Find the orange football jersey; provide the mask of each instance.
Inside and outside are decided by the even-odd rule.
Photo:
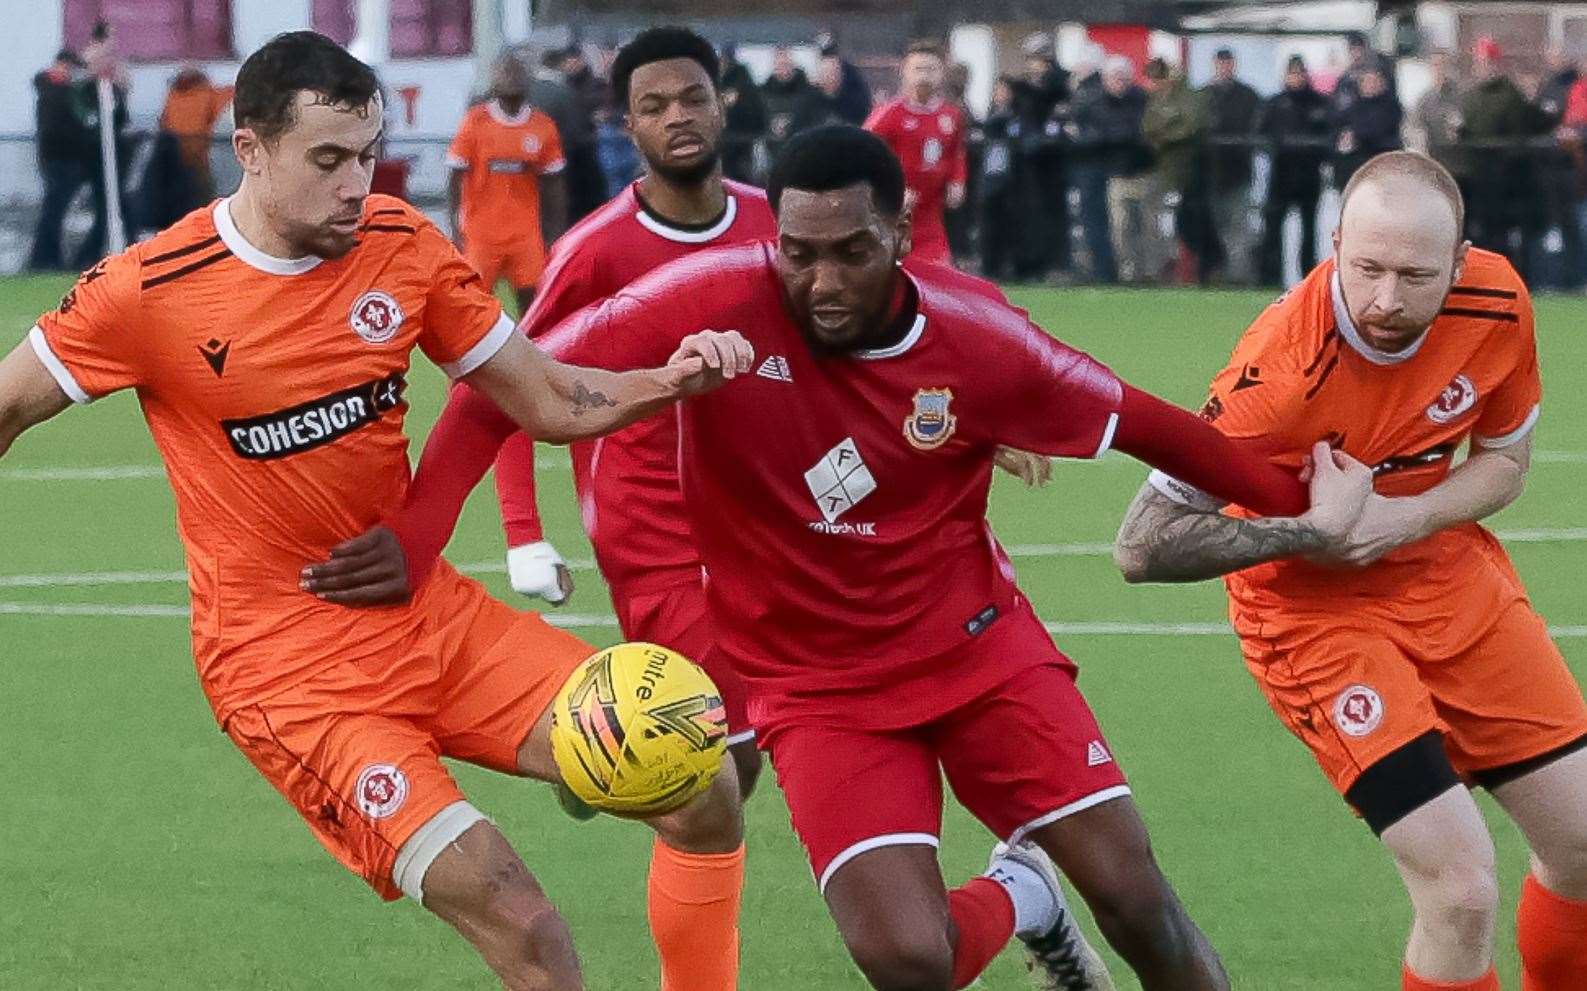
[[[401,504],[410,472],[403,426],[405,379],[415,346],[455,377],[466,375],[492,357],[515,330],[498,303],[442,234],[414,208],[388,196],[367,199],[358,245],[336,260],[273,258],[246,242],[232,222],[227,199],[194,212],[167,231],[93,267],[31,332],[32,346],[65,392],[80,403],[122,389],[135,389],[173,486],[189,570],[195,655],[201,677],[219,718],[329,665],[384,653],[418,635],[405,609],[362,611],[328,605],[299,590],[299,570]]]
[[[465,239],[494,243],[521,241],[528,234],[540,240],[539,176],[559,173],[565,166],[562,146],[556,126],[547,114],[525,105],[516,116],[509,116],[494,100],[469,108],[447,153],[447,165],[464,172],[460,221]]]
[[[1330,259],[1257,318],[1214,381],[1202,415],[1229,436],[1258,439],[1279,463],[1298,469],[1313,443],[1324,439],[1373,468],[1375,491],[1386,496],[1415,495],[1445,479],[1463,442],[1498,448],[1525,438],[1537,421],[1541,391],[1531,301],[1521,278],[1501,255],[1472,249],[1464,273],[1427,333],[1403,353],[1387,354],[1368,346],[1350,321]],[[1479,561],[1513,577],[1501,546],[1475,523],[1454,527],[1396,550],[1366,569],[1331,569],[1293,558],[1247,569],[1227,578],[1236,617],[1271,615],[1273,610],[1327,608],[1346,596],[1407,614],[1422,606],[1441,611]],[[1153,484],[1173,498],[1195,497],[1171,480],[1154,473]]]

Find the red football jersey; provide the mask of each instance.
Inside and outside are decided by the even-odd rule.
[[[940,100],[924,106],[899,98],[875,109],[863,126],[885,140],[898,157],[903,168],[907,187],[918,195],[915,213],[922,223],[940,226],[946,187],[951,183],[964,183],[967,177],[964,115],[957,106]]]
[[[667,588],[684,581],[699,582],[701,565],[678,485],[678,432],[676,407],[603,438],[571,444],[574,478],[584,522],[602,572],[609,583],[630,596]],[[647,210],[637,194],[637,181],[558,240],[539,295],[520,326],[534,338],[585,306],[613,295],[658,266],[707,248],[775,237],[775,221],[762,189],[728,181],[726,210],[709,228],[677,228]],[[537,521],[531,440],[520,434],[505,446],[497,465],[498,490],[511,544],[525,543],[522,520]]]
[[[1001,664],[954,665],[954,649],[1024,604],[1014,574],[985,517],[994,448],[1000,443],[1051,455],[1091,458],[1108,449],[1124,390],[1108,368],[1054,340],[993,292],[966,292],[965,277],[930,265],[908,273],[918,302],[910,331],[894,347],[835,358],[816,357],[786,312],[769,242],[698,253],[657,270],[599,306],[584,309],[539,340],[561,360],[616,369],[664,363],[682,337],[702,329],[739,329],[755,348],[756,372],[682,406],[681,477],[692,535],[704,565],[719,646],[750,682],[756,725],[801,707],[841,705],[846,714],[873,692],[886,701],[889,720],[911,707],[926,715],[962,703],[1040,658],[1008,657]]]

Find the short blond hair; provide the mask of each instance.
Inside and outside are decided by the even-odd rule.
[[[1411,150],[1397,150],[1378,154],[1359,167],[1345,185],[1341,195],[1341,215],[1352,194],[1359,186],[1376,181],[1398,179],[1403,179],[1421,183],[1444,197],[1454,210],[1457,242],[1464,236],[1465,205],[1458,183],[1446,168],[1428,155]]]

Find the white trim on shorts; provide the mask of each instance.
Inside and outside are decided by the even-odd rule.
[[[1130,795],[1132,791],[1128,785],[1114,785],[1079,799],[1041,816],[1015,829],[1006,840],[1007,845],[1012,846],[1022,841],[1030,832],[1067,817],[1112,800]]]
[[[404,894],[418,903],[423,904],[423,880],[428,870],[441,852],[477,823],[491,820],[468,802],[460,800],[447,806],[420,827],[400,848],[392,868],[392,879]]]
[[[941,842],[937,836],[927,833],[891,833],[871,837],[853,844],[842,851],[830,861],[818,880],[818,890],[824,895],[826,887],[837,870],[851,860],[863,853],[876,849],[890,846],[923,845],[938,848]]]
[[[726,746],[730,747],[735,746],[741,743],[750,742],[756,739],[757,734],[755,729],[751,728],[737,733],[730,734],[726,739]]]

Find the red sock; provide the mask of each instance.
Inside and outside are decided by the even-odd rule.
[[[1437,982],[1418,977],[1407,965],[1402,967],[1402,991],[1500,991],[1500,984],[1495,970],[1491,968],[1484,976],[1469,981]]]
[[[1008,941],[1014,932],[1014,908],[1010,897],[1000,884],[986,877],[978,877],[949,892],[949,911],[957,933],[953,954],[953,989],[962,989],[974,981]]]
[[[648,915],[662,970],[661,991],[734,991],[737,987],[739,939],[738,921],[745,862],[744,846],[730,854],[692,854],[671,849],[658,838],[654,844],[649,879]]]
[[[1587,987],[1587,902],[1568,899],[1549,891],[1530,873],[1525,880],[1518,910],[1518,942],[1522,963],[1522,991],[1576,991]]]

